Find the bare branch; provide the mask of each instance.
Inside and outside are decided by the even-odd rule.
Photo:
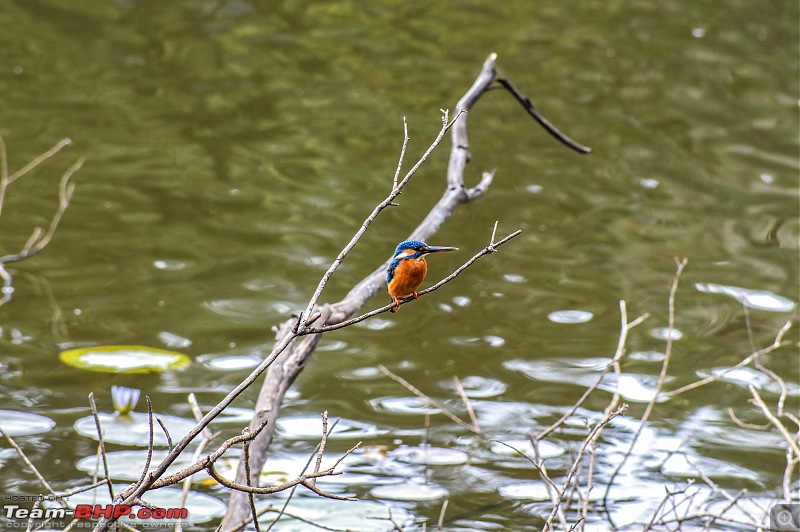
[[[114,501],[114,495],[113,486],[110,477],[102,429],[96,404],[93,393],[91,391],[88,397],[98,436],[99,452],[101,456],[104,470],[104,476],[109,493],[110,499]]]
[[[152,460],[152,456],[154,445],[154,428],[152,404],[150,397],[147,394],[145,397],[147,405],[148,415],[148,428],[149,426],[148,443],[146,461],[137,484],[143,483],[149,469]]]
[[[210,475],[218,482],[222,485],[234,490],[250,494],[270,494],[275,493],[289,489],[297,485],[301,485],[321,496],[332,499],[354,501],[359,499],[352,497],[340,496],[324,492],[315,485],[315,479],[321,477],[341,475],[342,471],[335,471],[333,467],[320,471],[301,475],[290,481],[277,486],[263,487],[256,487],[240,484],[229,480],[219,474],[213,463],[209,463],[206,468]],[[345,457],[358,447],[358,445],[345,453]]]
[[[753,385],[747,385],[753,397],[753,403],[760,408],[765,417],[775,426],[784,438],[784,439],[793,451],[795,453],[795,457],[800,457],[800,448],[797,441],[789,432],[783,424],[770,410],[765,403],[756,389]]]
[[[407,147],[409,139],[408,134],[407,120],[404,115],[403,120],[404,137],[399,159],[396,171],[394,176],[392,190],[396,189],[398,185],[399,174],[401,170]]]
[[[162,478],[154,477],[155,472],[151,472],[148,478],[153,478],[153,482],[149,487],[150,491],[156,489],[166,486],[175,484],[206,468],[215,462],[233,445],[254,439],[264,428],[267,424],[266,419],[256,430],[241,434],[225,440],[215,452],[194,463],[178,472]]]
[[[581,464],[583,455],[588,447],[594,442],[601,429],[614,418],[625,413],[628,407],[627,404],[623,404],[615,411],[607,415],[597,424],[592,429],[580,447],[573,463],[565,478],[564,484],[561,490],[559,490],[559,497],[547,520],[543,530],[547,530],[551,528],[553,520],[557,514],[563,501],[563,497],[570,485],[573,477],[576,473]]]
[[[591,148],[586,147],[577,143],[562,133],[557,129],[540,114],[529,99],[518,91],[507,79],[500,77],[496,81],[514,96],[532,117],[552,136],[568,147],[581,154],[587,154],[592,152]]]
[[[328,433],[328,412],[324,411],[321,415],[322,419],[322,437],[320,443],[315,465],[313,472],[315,473],[319,473],[321,466],[322,459],[325,449],[327,443]],[[316,485],[315,479],[311,479],[311,484]]]
[[[173,446],[173,444],[171,436],[167,428],[163,422],[159,417],[156,417],[156,420],[161,428],[167,440],[169,450],[172,450]]]
[[[8,433],[0,427],[0,433],[14,449],[28,468],[37,478],[44,488],[54,495],[57,495],[51,486],[34,465],[28,458],[24,452]]]
[[[250,459],[249,452],[250,440],[243,442],[243,449],[242,460],[244,464],[246,472],[246,482],[248,487],[252,487],[251,482]],[[260,524],[257,518],[257,510],[255,506],[255,499],[252,492],[248,492],[248,498],[253,519],[252,520],[256,532],[261,532]],[[249,432],[249,430],[246,426],[243,430],[243,434]]]
[[[478,433],[481,433],[480,429],[475,412],[459,378],[457,376],[453,376],[453,379],[460,396],[466,408],[471,421],[473,426]]]
[[[54,147],[40,155],[34,159],[24,167],[13,174],[8,175],[8,163],[5,143],[0,137],[0,214],[2,212],[6,191],[9,185],[32,170],[67,146],[71,144],[71,139],[63,139],[57,143]]]
[[[544,462],[542,459],[538,462],[533,458],[529,456],[524,452],[508,443],[497,439],[490,439],[487,441],[500,444],[514,451],[527,460],[538,470],[544,480],[546,485],[556,490],[557,490],[557,487],[553,480],[551,479],[544,466]]]
[[[430,287],[418,292],[416,296],[421,297],[438,289],[454,279],[483,256],[496,252],[497,248],[520,234],[522,230],[517,230],[497,242],[491,243],[472,257],[449,275]],[[389,311],[395,308],[395,304],[391,303],[356,317],[333,324],[315,328],[307,328],[302,330],[297,334],[300,336],[312,334],[317,334],[343,328],[365,320],[376,315]],[[404,298],[400,298],[401,303],[409,303],[415,300],[414,296],[409,296]]]
[[[444,502],[440,511],[439,517],[437,523],[437,531],[442,531],[443,529],[444,518],[447,508],[449,501],[447,498]]]
[[[403,386],[415,395],[427,401],[433,406],[439,410],[452,421],[473,433],[480,434],[479,428],[464,421],[450,412],[440,403],[426,395],[403,378],[395,374],[383,365],[379,365],[378,367],[385,375]]]
[[[627,336],[630,330],[641,323],[649,317],[649,314],[645,314],[628,323],[627,318],[626,304],[624,300],[620,300],[621,323],[620,334],[616,351],[612,359],[600,373],[595,381],[582,395],[574,405],[569,409],[554,423],[531,438],[535,440],[542,440],[561,426],[566,420],[570,418],[603,381],[607,373],[613,368],[616,370],[622,357],[625,352],[625,347],[627,340]]]
[[[778,332],[774,341],[772,344],[762,349],[751,354],[737,364],[720,372],[695,382],[671,391],[664,392],[665,397],[673,397],[704,385],[721,379],[730,372],[740,368],[746,366],[761,356],[771,352],[785,345],[783,341],[783,337],[792,326],[792,321],[787,321],[784,325]]]
[[[12,183],[32,170],[48,159],[52,157],[64,148],[72,144],[70,138],[65,138],[56,143],[52,148],[40,155],[34,159],[24,167],[8,177],[9,182]]]
[[[0,264],[8,264],[6,263],[22,260],[37,253],[49,244],[62,217],[68,206],[72,195],[74,191],[74,185],[68,182],[72,175],[82,166],[84,159],[80,159],[64,173],[61,179],[59,189],[59,206],[51,221],[47,231],[42,235],[42,230],[37,228],[19,253],[7,255],[0,257]]]
[[[676,271],[674,275],[669,295],[668,306],[668,332],[664,358],[659,376],[653,395],[640,419],[639,425],[631,441],[630,445],[608,480],[603,499],[603,505],[607,508],[607,502],[614,480],[633,452],[640,436],[644,429],[661,392],[666,378],[672,351],[672,344],[675,319],[675,299],[681,275],[689,259],[684,258],[679,261],[676,257]]]

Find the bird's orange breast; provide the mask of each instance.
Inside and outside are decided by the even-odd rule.
[[[388,286],[389,294],[394,297],[403,297],[411,295],[417,290],[422,283],[425,277],[427,269],[427,265],[424,258],[418,259],[406,259],[399,262],[394,272],[394,276]]]

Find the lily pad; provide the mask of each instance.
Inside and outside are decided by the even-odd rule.
[[[580,310],[559,310],[549,313],[547,318],[554,323],[567,324],[575,324],[588,322],[593,318],[593,314],[591,312]]]
[[[513,440],[494,441],[491,446],[491,450],[494,454],[506,456],[519,456],[518,451],[523,453],[529,457],[535,457],[536,454],[530,440],[512,439]],[[539,457],[543,459],[552,458],[565,454],[566,450],[565,446],[556,444],[545,440],[538,441]]]
[[[98,414],[103,434],[103,438],[106,443],[113,443],[122,445],[147,446],[149,442],[149,416],[145,413],[133,412],[125,415],[102,413]],[[168,430],[173,443],[182,439],[195,425],[195,421],[168,415],[157,414],[153,418],[157,416]],[[79,434],[97,440],[97,434],[95,422],[93,416],[87,416],[76,421],[73,426]],[[163,430],[154,418],[153,435],[154,446],[167,446],[168,442]]]
[[[49,418],[40,415],[23,412],[4,410],[0,410],[0,427],[4,432],[10,436],[19,436],[37,434],[47,432],[56,425],[55,421]]]
[[[413,482],[406,482],[402,483],[374,487],[369,493],[374,497],[380,499],[386,499],[402,501],[434,501],[445,497],[449,494],[444,488],[430,484],[420,484]]]
[[[278,432],[285,438],[290,440],[307,439],[313,439],[321,437],[321,430],[322,426],[320,416],[301,416],[280,418],[276,424]],[[328,436],[328,440],[361,439],[386,434],[388,431],[371,424],[347,419],[340,419],[334,428]]]
[[[148,450],[127,450],[123,451],[107,452],[106,456],[110,479],[123,481],[138,481],[147,459]],[[75,467],[91,475],[104,476],[104,466],[95,453],[79,460]],[[176,459],[164,474],[170,475],[192,464],[192,456],[188,452]],[[168,454],[168,451],[157,451],[152,452],[150,470],[154,469]],[[195,475],[194,479],[197,483],[209,477],[202,472]]]
[[[421,446],[402,446],[389,453],[391,457],[399,461],[412,464],[437,466],[456,465],[461,465],[466,464],[469,460],[469,456],[462,451],[455,449]]]
[[[59,358],[63,363],[75,367],[95,371],[117,373],[137,373],[160,372],[185,368],[192,360],[184,354],[150,347],[122,345],[113,345],[71,349],[62,351]]]
[[[503,497],[511,499],[542,501],[550,501],[551,499],[548,493],[544,482],[515,482],[515,483],[504,485],[498,487],[498,493]]]

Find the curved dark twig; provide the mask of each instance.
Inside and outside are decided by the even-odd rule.
[[[513,95],[533,118],[552,136],[568,147],[581,154],[588,154],[592,152],[591,148],[582,145],[571,139],[556,128],[539,113],[528,97],[519,92],[506,78],[498,77],[496,81]]]

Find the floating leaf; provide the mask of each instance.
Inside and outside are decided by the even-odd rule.
[[[515,440],[505,440],[493,442],[491,446],[491,451],[498,455],[520,456],[517,451],[524,453],[527,457],[535,457],[536,454],[530,440]],[[555,444],[545,440],[540,440],[538,443],[539,457],[543,459],[547,458],[551,458],[563,455],[566,451],[565,446]]]
[[[550,501],[551,499],[544,482],[515,482],[515,483],[504,485],[498,487],[498,493],[503,497],[513,499],[541,501]]]
[[[421,465],[437,465],[441,466],[450,465],[459,465],[466,464],[469,460],[469,456],[462,451],[456,449],[452,449],[422,446],[402,446],[389,453],[390,457],[402,462]]]
[[[316,416],[293,416],[279,419],[276,424],[278,432],[286,439],[314,439],[320,437],[322,428],[321,419]],[[386,434],[388,431],[371,424],[347,419],[340,419],[333,430],[328,436],[328,440],[359,439]]]
[[[585,323],[589,321],[593,318],[593,314],[591,312],[580,310],[558,310],[560,311],[555,311],[548,314],[548,319],[554,323],[569,324]]]
[[[239,371],[256,367],[263,361],[258,355],[233,355],[227,356],[203,355],[196,360],[205,366],[211,369],[225,371]]]
[[[184,354],[155,348],[139,346],[96,346],[96,347],[72,349],[61,352],[59,359],[66,364],[71,366],[94,371],[117,373],[136,373],[159,372],[180,369],[190,364],[191,360]]]
[[[125,415],[102,413],[98,414],[105,442],[115,443],[122,445],[147,446],[149,441],[149,434],[150,430],[149,417],[146,413],[131,412]],[[168,430],[173,443],[183,438],[195,425],[195,421],[168,415],[156,415]],[[75,421],[74,428],[79,434],[93,439],[97,439],[96,425],[93,416],[88,416]],[[167,446],[168,442],[164,432],[154,418],[153,435],[154,446]]]
[[[142,470],[147,460],[148,450],[125,450],[125,451],[106,452],[106,460],[109,470],[109,475],[113,480],[128,481],[134,481],[139,480]],[[92,454],[79,460],[76,467],[80,470],[94,476],[104,476],[104,463],[98,459],[97,454]],[[164,474],[170,475],[192,464],[192,457],[180,455]],[[150,470],[154,469],[168,455],[168,451],[152,451]],[[198,474],[192,479],[196,482],[202,482],[208,475]]]
[[[420,484],[412,482],[404,482],[404,483],[379,486],[372,489],[370,493],[374,498],[404,501],[433,501],[447,496],[448,492],[443,488],[430,484]]]
[[[43,433],[47,432],[56,425],[55,421],[49,418],[40,415],[22,412],[5,410],[0,410],[0,427],[4,432],[10,436],[19,436]]]

